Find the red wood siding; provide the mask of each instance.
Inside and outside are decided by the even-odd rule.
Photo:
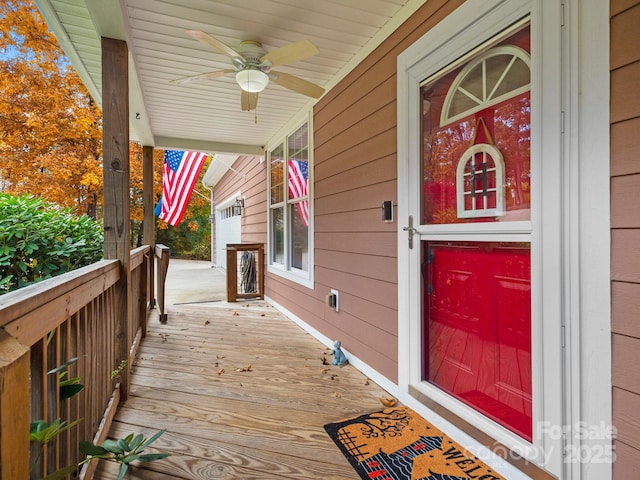
[[[637,413],[640,408],[640,375],[637,370],[640,363],[640,248],[640,176],[640,97],[638,93],[640,73],[640,41],[638,35],[638,26],[640,22],[640,0],[612,0],[610,4],[611,49],[610,53],[611,101],[611,226],[612,251],[611,266],[612,287],[612,349],[613,421],[618,433],[615,445],[616,461],[613,468],[613,478],[621,480],[636,477],[640,464],[640,424]]]

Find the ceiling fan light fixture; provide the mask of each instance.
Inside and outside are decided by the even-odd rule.
[[[268,75],[260,69],[254,67],[250,67],[239,71],[236,74],[236,81],[242,89],[248,92],[260,92],[264,90],[269,81]]]

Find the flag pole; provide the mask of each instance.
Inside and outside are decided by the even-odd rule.
[[[209,196],[207,196],[201,193],[195,189],[192,191],[197,194],[198,195],[199,195],[207,200],[210,200]]]

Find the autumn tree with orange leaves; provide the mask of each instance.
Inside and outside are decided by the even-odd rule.
[[[77,212],[95,218],[100,217],[103,181],[102,158],[102,115],[98,105],[94,102],[31,0],[9,0],[0,4],[0,189],[13,195],[33,194],[65,207],[75,207]],[[130,217],[135,221],[142,221],[142,152],[140,146],[132,143],[130,169],[133,198]],[[162,151],[155,153],[157,197],[161,190]]]
[[[101,142],[101,112],[86,90],[78,76],[67,62],[61,49],[31,2],[10,0],[0,4],[0,179],[3,191],[13,194],[35,194],[65,207],[75,207],[78,212],[96,218],[102,189]]]
[[[0,3],[0,191],[15,195],[31,194],[97,219],[101,218],[103,181],[102,158],[102,115],[98,104],[93,100],[31,0],[5,0]],[[195,194],[184,216],[184,227],[168,232],[166,222],[158,221],[157,228],[175,244],[185,243],[185,250],[192,250],[196,244],[208,242],[208,200]],[[142,147],[132,142],[130,146],[131,222],[132,245],[139,245],[143,216],[142,190],[143,191]],[[163,150],[154,150],[154,192],[156,200],[161,196]]]

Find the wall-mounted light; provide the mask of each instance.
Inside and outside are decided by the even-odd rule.
[[[235,202],[232,207],[232,210],[233,216],[238,216],[242,215],[242,210],[244,207],[244,200],[241,198],[237,198]]]
[[[269,78],[267,74],[261,70],[255,67],[246,67],[245,69],[241,70],[236,73],[236,81],[242,89],[248,92],[262,92],[269,82]]]

